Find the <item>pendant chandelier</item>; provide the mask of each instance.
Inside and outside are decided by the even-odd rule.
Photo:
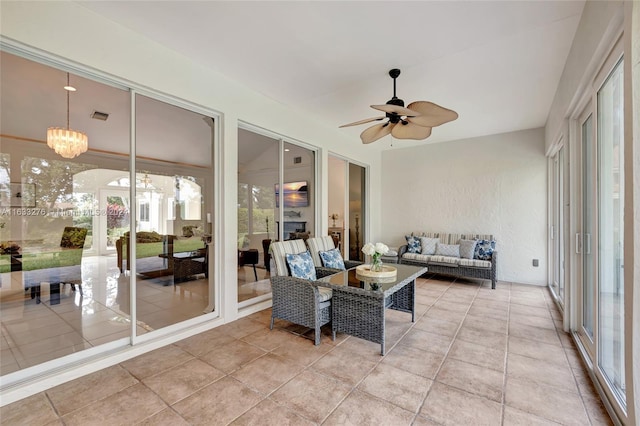
[[[75,91],[76,89],[69,85],[69,73],[67,73],[67,85],[64,87],[67,92],[67,128],[51,127],[47,129],[47,145],[58,154],[65,158],[73,158],[87,151],[88,147],[88,138],[86,134],[82,132],[70,129],[69,122],[69,101],[70,91]]]

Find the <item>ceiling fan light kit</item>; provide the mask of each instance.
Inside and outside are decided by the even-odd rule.
[[[366,119],[343,125],[339,127],[347,127],[388,119],[388,121],[369,127],[361,133],[360,138],[364,144],[371,143],[389,134],[398,139],[407,139],[422,140],[430,137],[432,128],[459,118],[456,112],[427,101],[415,101],[405,107],[404,101],[396,96],[396,79],[402,72],[398,69],[389,70],[389,75],[393,80],[393,97],[383,105],[371,105],[371,108],[385,112],[385,116]]]

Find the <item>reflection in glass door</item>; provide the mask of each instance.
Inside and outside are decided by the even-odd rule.
[[[554,292],[559,303],[564,304],[565,289],[564,280],[564,194],[564,146],[551,158],[552,170],[552,197],[551,202],[552,216],[551,218],[552,224],[550,232],[552,256],[552,276],[551,287]]]
[[[623,69],[621,60],[616,66],[597,94],[598,128],[597,138],[598,212],[598,281],[599,285],[598,324],[599,339],[598,352],[598,363],[609,385],[620,400],[624,403],[625,395],[624,352],[624,258],[623,235],[624,188],[623,147],[624,136],[623,119]]]
[[[593,346],[594,333],[595,289],[596,265],[592,251],[593,237],[595,233],[594,213],[595,209],[594,201],[595,187],[594,183],[595,171],[593,139],[593,116],[589,113],[587,117],[581,123],[582,175],[582,234],[581,238],[582,264],[582,320],[581,325],[587,339],[584,343],[593,356],[595,352]]]
[[[365,176],[365,168],[353,163],[349,163],[349,175],[348,179],[349,185],[349,221],[350,225],[349,240],[349,259],[354,260],[365,260],[361,250],[365,242],[366,235],[363,234],[366,228],[365,223],[366,218],[364,214],[366,181]]]
[[[135,266],[135,274],[132,278],[136,286],[137,321],[139,326],[148,331],[160,329],[210,312],[214,305],[214,290],[210,260],[214,258],[211,244],[211,214],[213,210],[213,120],[205,115],[138,94],[136,94],[136,157],[135,192],[135,200],[131,204],[131,217],[136,219],[132,227],[135,231]]]
[[[280,143],[277,139],[241,128],[238,131],[238,179],[237,224],[237,251],[238,255],[237,266],[237,299],[240,304],[256,298],[267,297],[271,294],[270,275],[270,261],[269,248],[272,241],[278,239],[277,230],[278,219],[275,214],[276,200],[275,189],[279,176],[279,149]]]

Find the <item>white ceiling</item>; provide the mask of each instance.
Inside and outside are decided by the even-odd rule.
[[[374,1],[255,2],[235,1],[143,1],[80,1],[83,6],[295,109],[306,111],[332,127],[380,115],[368,105],[384,103],[392,97],[392,81],[387,73],[392,68],[402,69],[396,92],[407,104],[416,100],[428,100],[459,112],[459,119],[434,129],[428,142],[438,142],[544,126],[584,5],[584,1]],[[341,129],[360,144],[358,135],[367,125]],[[426,142],[398,141],[393,147],[403,147]],[[380,143],[388,145],[391,140],[389,135]]]

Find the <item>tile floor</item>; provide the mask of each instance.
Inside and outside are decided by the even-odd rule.
[[[60,304],[51,304],[48,283],[42,286],[42,303],[38,304],[23,289],[21,272],[1,273],[2,283],[18,280],[12,287],[21,289],[10,298],[1,299],[0,308],[0,374],[3,375],[130,335],[129,277],[119,273],[114,256],[90,256],[83,258],[82,269],[83,282],[82,293],[73,291],[68,284],[61,288]],[[200,278],[173,286],[173,276],[137,280],[138,335],[201,315],[208,303],[208,281],[200,274]]]
[[[269,331],[270,313],[268,309],[0,408],[2,425],[135,425],[167,425],[198,424],[221,425],[347,424],[362,425],[540,425],[544,424],[603,425],[612,424],[596,395],[571,339],[560,328],[560,316],[546,288],[500,282],[496,291],[477,282],[431,277],[417,280],[417,319],[412,324],[407,314],[394,311],[387,312],[387,356],[379,356],[379,345],[341,334],[333,343],[329,328],[323,330],[322,345],[315,347],[310,339],[313,332],[279,320],[276,329]]]

